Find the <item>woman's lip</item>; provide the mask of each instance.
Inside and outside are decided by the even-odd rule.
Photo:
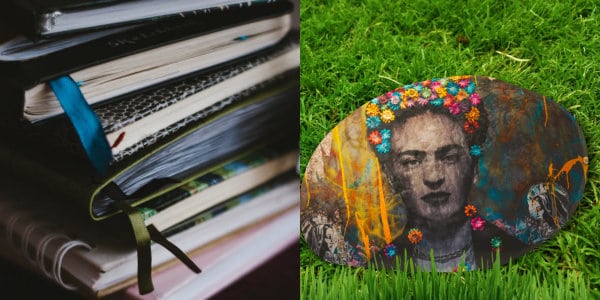
[[[420,199],[430,205],[436,206],[440,206],[448,202],[449,198],[451,194],[446,192],[435,192],[427,194]]]

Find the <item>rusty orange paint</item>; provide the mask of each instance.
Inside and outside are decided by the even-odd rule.
[[[545,120],[544,127],[547,127],[548,117],[548,112],[546,96],[543,96],[544,109],[545,113]]]
[[[570,187],[569,174],[572,169],[577,163],[581,164],[583,170],[584,180],[588,180],[587,179],[588,164],[586,164],[586,157],[578,156],[570,160],[563,164],[556,174],[553,174],[554,171],[552,162],[549,165],[548,171],[549,185],[553,201],[552,203],[554,212],[557,212],[556,193],[555,195],[554,183],[559,179],[561,175],[565,175],[566,184],[568,190]],[[558,216],[556,213],[553,217],[553,220],[556,226],[559,226],[559,221]]]
[[[553,166],[550,162],[549,168],[549,172],[548,176],[553,183],[558,180],[560,176],[564,174],[566,179],[567,189],[571,188],[570,187],[569,178],[568,174],[571,170],[577,163],[581,164],[583,170],[584,180],[587,180],[587,176],[588,166],[585,162],[586,160],[583,156],[578,156],[568,161],[567,161],[555,175],[553,175]]]

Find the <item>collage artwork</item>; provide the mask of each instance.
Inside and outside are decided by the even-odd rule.
[[[476,76],[459,76],[446,78],[438,78],[403,86],[372,99],[351,114],[328,133],[314,152],[307,166],[301,189],[301,231],[308,244],[317,255],[327,261],[342,265],[365,266],[372,262],[392,269],[409,261],[418,267],[429,270],[433,260],[438,271],[452,271],[458,268],[472,269],[489,267],[497,256],[504,263],[523,255],[555,234],[570,218],[583,194],[588,163],[585,141],[574,117],[554,101],[536,93],[493,78]]]

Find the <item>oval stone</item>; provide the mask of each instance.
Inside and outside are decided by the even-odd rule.
[[[380,266],[392,268],[411,263],[422,269],[431,270],[433,261],[438,271],[448,271],[489,267],[497,257],[502,264],[521,256],[553,236],[571,217],[583,194],[588,166],[587,152],[584,137],[573,116],[551,99],[520,87],[492,78],[479,76],[457,76],[432,79],[403,86],[372,99],[351,114],[328,133],[314,152],[307,166],[301,189],[301,231],[308,244],[319,257],[336,264],[362,266],[375,262]]]

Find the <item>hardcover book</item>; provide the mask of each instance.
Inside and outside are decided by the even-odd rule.
[[[201,70],[192,74],[153,87],[140,92],[120,97],[92,107],[101,124],[112,153],[114,162],[118,162],[151,145],[158,143],[165,138],[242,101],[246,98],[263,90],[295,80],[298,76],[299,60],[299,52],[295,37],[289,37],[277,45],[209,70]],[[82,158],[86,158],[86,153],[81,147],[79,138],[68,119],[63,115],[38,124],[20,124],[13,130],[26,139],[35,141],[31,144],[43,145],[61,152],[67,151]]]
[[[177,22],[153,24],[107,35],[70,47],[27,59],[19,59],[14,50],[6,49],[0,57],[0,76],[3,88],[11,100],[9,106],[3,113],[9,118],[20,118],[33,122],[61,114],[62,109],[48,82],[58,77],[68,75],[77,83],[86,101],[90,104],[96,103],[139,90],[203,69],[207,69],[244,56],[276,44],[287,34],[290,28],[290,5],[283,3],[266,7],[252,7],[242,13],[223,12],[204,18],[196,17]],[[11,43],[5,43],[7,49]]]
[[[60,199],[44,196],[38,191],[31,190],[24,192],[23,185],[6,186],[11,180],[4,180],[0,201],[0,227],[6,234],[0,235],[0,240],[5,247],[0,248],[0,255],[47,277],[63,287],[87,296],[102,297],[136,283],[136,249],[130,238],[131,234],[120,218],[108,224],[101,224],[91,221],[70,208],[55,205]],[[227,263],[215,258],[214,253],[209,250],[228,240],[236,244],[244,240],[245,232],[264,227],[285,215],[294,215],[298,218],[298,195],[297,175],[293,172],[282,176],[232,198],[225,199],[219,204],[197,214],[178,225],[176,230],[164,233],[187,254],[205,257],[197,262],[201,266],[210,260],[210,268],[203,271],[206,277],[211,277],[211,269]],[[154,274],[178,264],[166,249],[155,244],[151,248],[153,255],[152,266]],[[275,249],[286,245],[288,236],[278,239],[265,241],[259,245]],[[298,232],[298,222],[290,223],[289,217],[278,226],[293,227]],[[179,270],[185,277],[192,278],[194,273],[187,269]],[[258,247],[246,244],[249,250]],[[228,188],[237,190],[235,183]]]
[[[99,175],[85,159],[78,159],[69,153],[41,152],[23,143],[4,144],[0,149],[0,162],[5,168],[6,174],[22,178],[33,177],[40,185],[62,196],[96,220],[104,219],[117,213],[120,209],[114,204],[115,195],[110,193],[113,187],[117,187],[126,195],[126,204],[135,206],[147,201],[193,177],[207,168],[218,164],[228,157],[258,145],[277,142],[282,145],[295,145],[298,137],[298,87],[296,83],[287,86],[271,88],[255,95],[229,108],[223,110],[168,137],[159,143],[151,145],[120,161],[110,165],[106,176]]]
[[[90,0],[86,1],[66,0],[8,0],[0,2],[0,9],[4,18],[17,23],[22,31],[28,34],[36,36],[48,36],[87,30],[96,30],[100,28],[112,27],[171,18],[184,18],[190,16],[203,15],[225,10],[232,10],[265,4],[273,1],[269,0],[242,1],[238,0],[172,0],[168,1],[154,0]]]

